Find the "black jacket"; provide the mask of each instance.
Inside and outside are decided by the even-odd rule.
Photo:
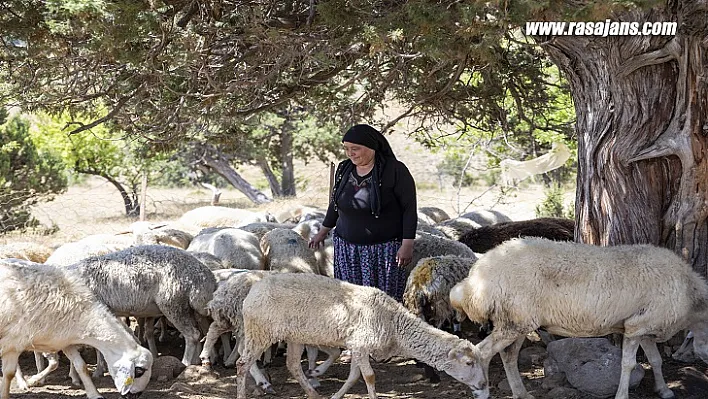
[[[348,182],[350,173],[346,173],[351,167],[351,162],[347,160],[340,163],[335,174],[335,183],[326,216],[323,222],[323,226],[331,228],[336,226],[336,234],[348,242],[356,244],[376,244],[398,239],[414,239],[417,226],[417,205],[415,183],[410,173],[405,165],[394,158],[387,158],[377,167],[378,175],[371,180],[378,185],[378,190],[374,187],[369,187],[377,191],[364,206],[352,196],[353,189],[342,189]]]

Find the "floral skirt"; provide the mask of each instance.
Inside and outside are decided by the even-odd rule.
[[[349,243],[335,234],[333,238],[334,254],[334,272],[335,278],[355,284],[379,288],[401,303],[405,288],[407,276],[404,268],[397,267],[396,255],[401,245],[401,240],[394,240],[379,244],[363,245]]]

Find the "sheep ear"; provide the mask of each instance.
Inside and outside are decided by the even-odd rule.
[[[470,348],[465,346],[458,346],[449,351],[448,355],[448,359],[460,362],[463,362],[469,365],[474,365],[475,361],[474,351]]]

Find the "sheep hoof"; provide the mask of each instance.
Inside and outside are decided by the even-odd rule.
[[[315,378],[309,378],[308,381],[313,388],[319,388],[321,385],[321,383]]]
[[[665,389],[662,389],[657,392],[659,396],[663,399],[671,399],[675,397],[675,396],[672,390],[668,388],[663,388]]]

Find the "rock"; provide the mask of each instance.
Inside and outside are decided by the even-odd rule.
[[[566,387],[569,385],[563,372],[557,372],[550,375],[546,375],[543,379],[542,388],[546,390],[552,390],[559,387]]]
[[[529,367],[533,365],[543,365],[544,361],[547,357],[547,353],[546,349],[540,346],[534,345],[523,349],[520,351],[518,361],[519,367],[524,368]]]
[[[708,375],[693,367],[685,367],[678,370],[678,380],[680,383],[675,386],[673,390],[677,397],[684,398],[708,398]]]
[[[546,394],[549,399],[574,399],[580,397],[580,392],[576,389],[565,387],[558,387],[553,389]]]
[[[544,363],[544,372],[547,377],[562,371],[571,386],[583,392],[602,398],[614,396],[618,388],[621,371],[621,364],[622,350],[612,345],[610,341],[604,338],[569,338],[551,342],[548,346],[548,357]],[[637,387],[644,375],[644,369],[638,363],[630,375],[630,388]]]
[[[178,358],[171,356],[161,356],[156,358],[152,367],[152,371],[151,380],[161,382],[171,381],[179,375],[186,368]]]
[[[511,388],[509,382],[507,378],[504,378],[497,386],[498,389],[505,392],[511,392]]]
[[[215,383],[220,379],[220,375],[212,370],[200,365],[189,365],[184,370],[177,378],[178,382],[183,382],[189,385],[200,384],[206,384]]]

